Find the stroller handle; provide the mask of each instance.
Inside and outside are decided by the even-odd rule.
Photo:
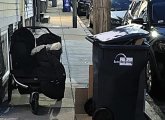
[[[46,29],[49,33],[53,33],[46,27],[36,26],[27,26],[24,28],[29,28],[34,30],[39,29]]]

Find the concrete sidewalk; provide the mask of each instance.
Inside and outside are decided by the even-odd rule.
[[[58,35],[61,36],[62,40],[63,51],[61,60],[65,67],[65,68],[67,75],[66,83],[65,96],[62,101],[57,102],[56,100],[52,100],[41,94],[40,95],[39,103],[41,106],[39,110],[39,115],[34,115],[31,113],[31,109],[29,103],[29,95],[20,95],[17,90],[13,91],[13,95],[12,100],[10,104],[11,105],[6,108],[4,105],[4,111],[1,111],[0,116],[2,120],[8,120],[6,119],[15,120],[74,120],[75,114],[75,109],[74,111],[75,105],[74,106],[75,96],[75,88],[79,87],[83,88],[87,87],[88,83],[89,75],[89,65],[92,64],[92,45],[84,38],[88,35],[90,35],[90,33],[83,23],[82,23],[80,19],[78,18],[78,22],[77,28],[72,28],[72,12],[62,12],[62,0],[58,0],[58,2],[57,7],[48,7],[47,12],[45,15],[50,16],[50,22],[41,24],[41,26],[44,26],[49,28],[53,33]]]
[[[92,44],[85,39],[86,36],[91,34],[89,31],[79,18],[78,19],[77,24],[78,22],[77,28],[72,28],[72,12],[62,12],[62,0],[58,0],[58,2],[57,7],[48,7],[47,12],[45,15],[50,16],[50,22],[41,24],[41,26],[44,26],[49,28],[53,33],[58,35],[62,37],[62,42],[63,52],[61,60],[65,68],[67,75],[66,83],[65,96],[62,101],[58,101],[54,100],[48,98],[42,94],[40,94],[39,105],[40,103],[39,115],[36,115],[32,114],[31,109],[29,103],[29,95],[20,95],[17,90],[13,91],[13,95],[12,100],[9,106],[7,105],[1,106],[0,115],[0,120],[80,120],[76,118],[75,117],[75,88],[87,88],[88,86],[89,74],[89,67],[92,63]],[[161,118],[155,113],[153,108],[146,101],[146,113],[148,113],[151,117],[152,115],[153,120],[161,120]],[[81,117],[82,120],[86,120],[87,119],[82,116]]]

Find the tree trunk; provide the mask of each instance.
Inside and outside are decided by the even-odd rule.
[[[110,8],[111,4],[110,0],[93,0],[93,11],[94,9],[93,14],[94,12],[93,19],[94,19],[93,22],[94,20],[93,24],[93,28],[94,34],[96,34],[108,31],[110,28]]]

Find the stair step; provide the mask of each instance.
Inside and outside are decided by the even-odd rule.
[[[46,15],[44,15],[41,21],[43,23],[49,23],[50,19],[50,16]]]

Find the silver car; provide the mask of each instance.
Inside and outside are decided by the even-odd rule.
[[[121,25],[123,19],[125,14],[127,11],[131,2],[130,0],[111,0],[111,12],[110,10],[111,14],[111,28],[113,28]],[[92,27],[93,27],[93,20],[94,22],[93,13],[93,7],[92,3],[90,7],[89,20],[89,26]]]

